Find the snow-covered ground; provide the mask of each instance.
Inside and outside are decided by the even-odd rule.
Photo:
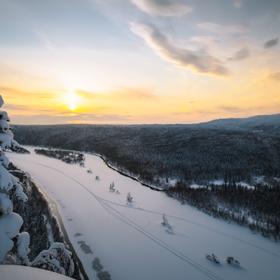
[[[67,277],[63,275],[48,271],[40,269],[17,265],[0,265],[0,272],[1,280],[31,280],[35,279],[46,280],[71,280],[72,278]]]
[[[168,197],[162,192],[154,191],[127,177],[123,176],[111,169],[97,156],[86,154],[85,168],[75,165],[69,165],[58,160],[35,154],[31,148],[32,154],[7,154],[11,161],[23,170],[28,172],[37,184],[56,202],[70,239],[88,274],[91,279],[96,279],[96,273],[93,267],[97,267],[95,258],[99,258],[104,268],[110,272],[112,279],[121,280],[189,279],[193,280],[214,279],[238,280],[279,279],[280,271],[280,245],[258,235],[252,234],[248,229],[213,218],[187,205],[182,205],[177,201]],[[240,268],[230,266],[223,260],[228,256],[233,256],[241,262]],[[205,258],[205,253],[214,253],[221,259],[221,265],[214,264]],[[172,228],[162,225],[162,213],[166,214],[169,223]],[[127,205],[127,195],[129,191],[133,197],[135,202]],[[109,186],[113,181],[117,191],[109,192]],[[100,176],[100,180],[95,180],[96,176]],[[92,174],[87,172],[90,167]]]

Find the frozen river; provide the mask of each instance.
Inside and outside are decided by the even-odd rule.
[[[98,266],[97,257],[105,268],[111,275],[112,279],[121,280],[162,280],[179,279],[202,280],[206,279],[247,280],[278,280],[280,273],[280,245],[258,235],[252,234],[248,229],[213,218],[187,205],[182,205],[177,201],[168,197],[162,192],[154,191],[141,185],[140,183],[122,175],[108,167],[98,156],[86,154],[85,168],[75,165],[70,165],[58,160],[35,154],[32,148],[28,147],[32,154],[20,154],[8,153],[7,155],[13,163],[21,169],[29,173],[35,182],[56,202],[66,230],[70,240],[90,279],[97,279],[96,273]],[[235,256],[240,262],[242,267],[238,268],[227,265],[224,259],[228,256]],[[221,265],[213,264],[205,258],[205,253],[213,253],[220,257]],[[161,224],[164,212],[172,228],[171,230]],[[109,191],[109,184],[114,181],[116,192]],[[129,191],[133,198],[133,203],[127,203],[127,195]],[[87,172],[88,168],[92,170],[92,174]],[[99,176],[100,180],[96,180],[95,176]]]

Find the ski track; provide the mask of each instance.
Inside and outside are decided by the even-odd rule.
[[[103,204],[99,201],[101,201],[121,207],[123,207],[138,211],[140,211],[157,215],[162,216],[164,213],[143,208],[141,208],[137,207],[137,208],[123,204],[117,203],[113,201],[105,199],[97,195],[90,190],[84,185],[79,182],[79,181],[58,169],[38,162],[34,162],[20,159],[23,161],[30,162],[28,163],[39,165],[57,172],[76,183],[85,190],[92,196],[100,203]],[[242,243],[260,250],[264,252],[280,259],[280,254],[275,253],[257,245],[252,243],[245,240],[240,239],[228,234],[217,230],[199,223],[194,222],[185,218],[176,216],[166,213],[165,212],[166,216],[167,216],[171,218],[177,219],[182,221],[202,228],[215,233],[229,238],[233,240],[238,241]]]
[[[122,223],[136,231],[144,237],[152,242],[180,261],[185,263],[187,266],[191,267],[206,278],[212,280],[225,280],[227,277],[222,276],[217,274],[222,271],[216,265],[211,267],[216,268],[214,273],[204,265],[190,257],[190,252],[187,254],[169,244],[158,236],[149,231],[131,219],[126,214],[130,214],[130,210],[141,213],[141,212],[161,217],[164,213],[144,207],[137,207],[133,205],[124,204],[108,199],[104,197],[97,194],[87,185],[88,181],[84,184],[79,180],[65,172],[55,167],[44,163],[34,160],[30,160],[23,157],[17,156],[16,159],[23,167],[25,162],[26,163],[48,169],[61,175],[72,182],[92,197],[104,211],[114,219]],[[206,237],[208,232],[239,243],[255,249],[272,257],[278,260],[280,259],[280,254],[257,244],[222,231],[210,226],[206,224],[198,222],[176,215],[164,212],[167,217],[196,227],[204,231]],[[183,232],[179,232],[175,231],[174,236],[183,237],[188,239],[191,238]],[[31,176],[43,186],[44,186],[43,182],[31,172],[29,172]],[[66,207],[60,199],[55,199],[60,205],[63,210]],[[128,209],[125,213],[120,212],[119,209]],[[114,279],[114,271],[110,271],[113,279]],[[36,160],[41,159],[37,155]],[[247,269],[240,268],[239,271]],[[203,278],[194,278],[198,280]],[[236,268],[235,273],[239,270]],[[53,194],[51,190],[49,194]],[[10,158],[13,158],[12,153]],[[231,276],[231,279],[236,279]],[[171,197],[170,200],[174,200]]]
[[[98,196],[87,188],[86,186],[82,184],[74,178],[63,172],[58,169],[49,166],[41,163],[24,160],[24,161],[44,167],[55,171],[61,174],[69,179],[73,181],[89,193],[108,213],[129,226],[130,226],[147,237],[158,245],[165,249],[178,258],[192,266],[204,274],[210,279],[217,280],[223,280],[223,279],[194,261],[190,258],[186,256],[181,252],[171,247],[163,241],[158,238],[141,227],[126,217],[118,211],[106,203],[113,203],[112,201],[106,200]],[[112,211],[108,211],[109,208]],[[148,209],[146,212],[150,212]],[[112,213],[118,214],[116,215]],[[128,207],[130,206],[125,206]]]

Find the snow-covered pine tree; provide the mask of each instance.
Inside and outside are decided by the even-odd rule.
[[[24,193],[23,188],[18,179],[11,174],[8,169],[9,161],[4,152],[9,149],[15,151],[22,152],[23,148],[13,139],[13,134],[10,128],[8,114],[4,111],[0,111],[0,264],[14,264],[29,265],[42,268],[70,276],[72,276],[74,272],[74,264],[71,257],[71,252],[67,249],[63,243],[54,242],[48,250],[44,250],[40,252],[33,262],[29,261],[28,255],[29,251],[30,237],[28,232],[19,232],[23,222],[22,217],[13,211],[13,203],[20,200],[26,203],[27,199],[27,195]],[[0,94],[0,109],[4,103],[1,95]]]
[[[0,111],[0,263],[12,263],[28,265],[29,261],[28,258],[30,238],[27,232],[20,233],[20,229],[23,223],[22,217],[13,211],[13,200],[18,199],[18,200],[27,201],[27,197],[18,179],[8,172],[9,159],[5,155],[5,151],[18,145],[16,141],[14,141],[12,132],[9,125],[9,119],[8,114],[4,111]],[[4,103],[2,97],[2,96],[0,96],[0,109]]]
[[[111,192],[115,192],[116,191],[114,182],[112,182],[111,184],[110,182],[109,191]]]
[[[67,275],[72,277],[74,270],[74,264],[71,257],[71,252],[67,250],[64,244],[56,242],[52,244],[48,250],[43,250],[32,263],[28,258],[30,239],[29,233],[20,231],[23,221],[22,217],[13,211],[13,204],[16,200],[27,201],[27,196],[24,192],[19,180],[10,173],[8,169],[9,165],[9,161],[4,152],[9,149],[15,151],[22,152],[23,148],[13,139],[14,137],[9,125],[9,118],[7,112],[3,111],[0,111],[0,264],[16,264],[29,265],[42,268]],[[4,103],[1,95],[0,94],[0,109]]]
[[[128,203],[132,203],[133,199],[133,198],[130,193],[131,192],[128,192],[127,197],[127,201]]]
[[[41,252],[39,254],[34,260],[31,264],[34,267],[45,269],[65,275],[72,276],[74,272],[74,264],[72,259],[71,256],[72,255],[70,251],[66,249],[65,245],[63,243],[55,242],[50,246],[49,250],[44,250]]]
[[[169,226],[169,224],[166,214],[163,214],[162,217],[163,221],[162,219],[162,225],[165,226]]]

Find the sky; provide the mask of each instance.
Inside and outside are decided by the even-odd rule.
[[[280,0],[99,0],[0,0],[0,93],[5,101],[4,109],[9,113],[12,123],[21,124],[97,123],[104,124],[182,123],[195,123],[214,119],[280,113]]]

